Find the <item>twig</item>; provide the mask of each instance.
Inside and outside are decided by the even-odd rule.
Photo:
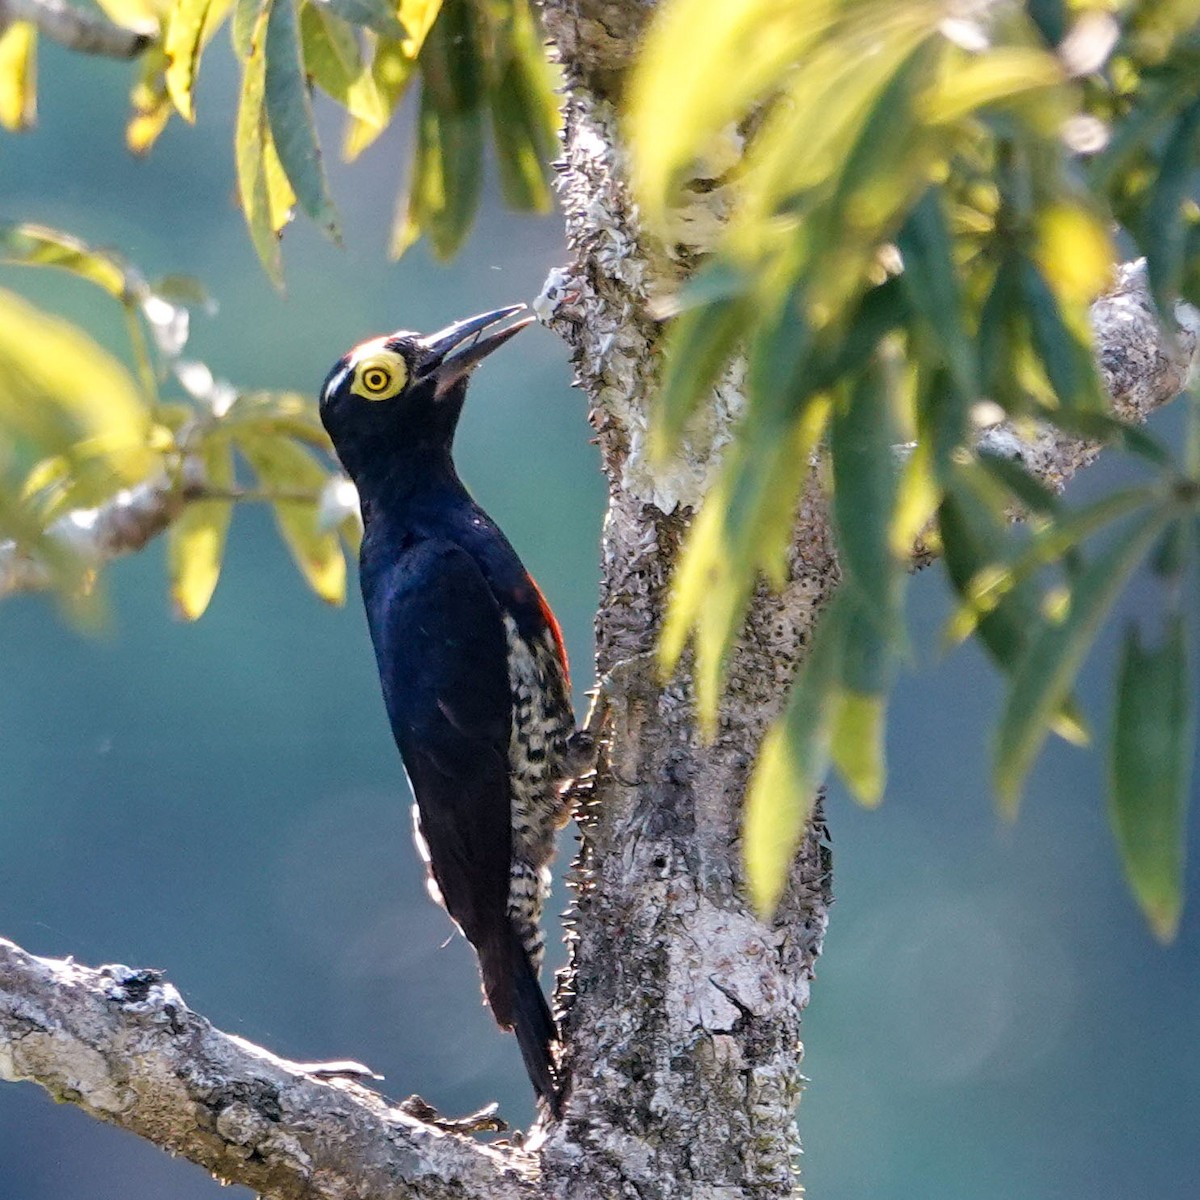
[[[82,12],[61,0],[0,0],[0,28],[15,20],[33,23],[43,35],[66,48],[82,53],[121,59],[135,59],[155,41],[155,31],[129,29],[115,24],[96,14]]]

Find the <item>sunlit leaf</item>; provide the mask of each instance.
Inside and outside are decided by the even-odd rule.
[[[309,2],[301,10],[301,35],[306,69],[316,84],[346,108],[351,115],[378,128],[386,122],[387,115],[369,68],[363,61],[357,34],[323,3]]]
[[[1061,622],[1046,623],[1036,632],[1013,676],[996,737],[995,780],[1002,811],[1015,817],[1025,778],[1045,738],[1053,714],[1060,709],[1111,605],[1170,519],[1170,510],[1161,504],[1137,515],[1113,540],[1111,544],[1073,584],[1067,614]]]
[[[205,499],[190,502],[182,515],[169,528],[167,538],[167,562],[172,596],[177,613],[184,619],[191,621],[198,619],[206,609],[218,582],[232,510],[232,499]],[[211,489],[229,491],[235,484],[232,446],[226,436],[209,435],[196,453],[202,464],[205,482]]]
[[[467,237],[481,198],[484,152],[482,113],[477,109],[458,112],[441,112],[435,108],[430,91],[423,90],[418,120],[417,145],[407,197],[402,200],[390,247],[393,257],[400,257],[422,234],[428,236],[435,256],[443,261],[453,257]]]
[[[320,530],[318,523],[318,508],[328,474],[306,449],[294,442],[280,437],[267,437],[245,428],[232,431],[237,448],[246,458],[269,497],[280,533],[300,571],[315,593],[329,603],[340,604],[345,600],[346,578],[345,560],[336,533]]]
[[[1183,906],[1184,845],[1193,745],[1193,707],[1189,683],[1185,621],[1178,613],[1170,621],[1161,646],[1145,649],[1135,627],[1126,633],[1116,684],[1117,695],[1110,752],[1110,815],[1129,885],[1157,937],[1164,942],[1174,938]]]
[[[233,0],[177,0],[170,10],[164,35],[164,47],[167,56],[166,81],[169,94],[180,114],[190,122],[195,120],[194,89],[203,50],[232,8]]]
[[[302,61],[296,0],[268,0],[265,48],[265,109],[276,153],[300,207],[336,241],[339,237],[338,220],[329,191],[318,142],[312,106]]]
[[[936,87],[932,88],[924,102],[924,115],[931,121],[946,123],[954,122],[980,109],[1036,91],[1041,92],[1064,82],[1064,72],[1057,59],[1045,50],[1032,46],[1009,45],[990,48],[980,53],[956,55],[952,65],[941,74]]]
[[[887,699],[895,680],[897,656],[896,649],[869,610],[868,601],[851,585],[843,583],[844,597],[843,642],[839,664],[840,687],[836,698],[831,701],[835,708],[831,742],[832,760],[856,799],[863,804],[873,808],[882,798],[886,781],[885,743]]]
[[[399,15],[406,32],[404,37],[392,38],[382,37],[374,38],[374,52],[371,64],[371,76],[385,113],[385,119],[389,119],[397,107],[416,71],[417,56],[439,12],[441,0],[401,0]],[[348,124],[342,152],[347,160],[354,160],[378,135],[381,128],[364,121],[353,119]]]
[[[790,868],[806,827],[815,794],[828,769],[832,714],[831,695],[835,689],[844,633],[842,604],[838,595],[819,618],[811,650],[794,683],[785,711],[772,723],[762,743],[747,792],[743,826],[743,842],[748,888],[753,906],[764,919],[772,913],[784,891]]]
[[[761,573],[777,585],[782,583],[782,560],[790,535],[798,491],[810,472],[810,455],[828,420],[829,402],[818,398],[787,428],[758,425],[754,436],[744,436],[730,450],[720,474],[688,534],[673,580],[672,596],[660,644],[660,657],[666,671],[673,668],[693,632],[697,656],[695,672],[698,714],[702,728],[710,735],[715,729],[718,704],[727,659],[740,628],[755,583]]]
[[[131,276],[129,266],[111,252],[90,247],[81,240],[57,230],[34,224],[0,222],[0,256],[4,261],[32,266],[50,266],[60,268],[97,285],[119,300],[125,300],[130,292],[135,290],[138,280]]]
[[[141,56],[139,74],[131,92],[131,115],[126,128],[126,145],[131,152],[139,155],[148,153],[176,109],[169,94],[165,73],[169,62],[161,46],[153,43]]]
[[[279,164],[264,106],[265,84],[265,42],[268,12],[264,5],[259,9],[257,23],[250,38],[249,53],[244,65],[235,136],[237,176],[241,203],[253,245],[269,277],[278,287],[282,287],[282,262],[278,236],[286,221],[287,181]]]
[[[9,428],[54,452],[70,451],[83,443],[104,456],[120,477],[129,482],[140,478],[151,459],[144,448],[149,419],[136,384],[121,364],[77,327],[31,305],[11,292],[0,291],[0,415]]]
[[[36,124],[37,110],[37,30],[35,25],[26,21],[12,21],[0,35],[0,126],[11,131],[18,132],[31,128]]]

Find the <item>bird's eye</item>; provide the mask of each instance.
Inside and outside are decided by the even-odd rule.
[[[372,367],[363,372],[362,381],[364,388],[369,392],[377,394],[386,390],[392,378],[390,372],[381,367]]]
[[[351,390],[356,394],[368,400],[379,401],[393,397],[403,390],[408,376],[407,368],[403,358],[389,351],[371,356],[358,363],[354,381]]]

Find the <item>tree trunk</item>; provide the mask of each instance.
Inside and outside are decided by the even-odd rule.
[[[658,364],[660,330],[653,301],[677,287],[720,219],[721,189],[698,187],[694,209],[683,215],[688,242],[657,248],[644,240],[627,187],[614,101],[649,8],[636,3],[548,1],[543,12],[567,78],[561,192],[573,261],[549,282],[542,309],[571,346],[578,381],[587,393],[609,487],[596,652],[610,719],[592,795],[583,810],[568,967],[559,983],[567,1049],[568,1103],[543,1155],[549,1193],[557,1197],[762,1197],[788,1194],[794,1189],[799,1145],[794,1113],[800,1092],[800,1018],[826,923],[830,863],[818,820],[801,851],[787,898],[770,926],[757,921],[746,901],[740,862],[739,807],[757,746],[769,721],[778,711],[816,615],[836,581],[837,569],[819,502],[805,505],[787,588],[779,596],[758,596],[751,624],[735,655],[718,735],[708,744],[697,733],[687,666],[663,687],[652,654],[663,617],[669,573],[693,506],[700,500],[740,403],[740,364],[727,373],[708,421],[666,471],[648,465],[643,434]]]

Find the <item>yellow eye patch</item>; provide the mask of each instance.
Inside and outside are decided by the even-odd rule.
[[[365,357],[354,365],[354,378],[350,389],[352,393],[371,401],[381,401],[394,397],[404,388],[408,378],[408,369],[403,357],[392,351],[382,351]]]

